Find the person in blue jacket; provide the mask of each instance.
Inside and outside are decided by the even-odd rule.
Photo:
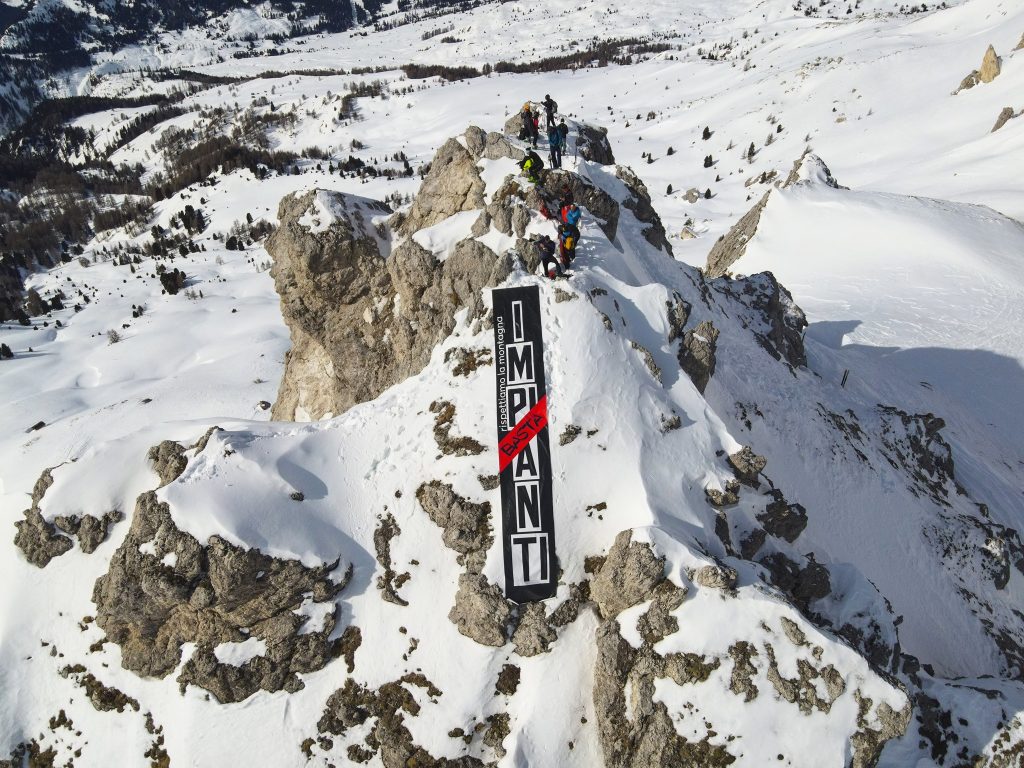
[[[582,213],[578,206],[574,203],[571,203],[562,209],[561,216],[563,222],[572,225],[578,229]]]
[[[561,159],[562,155],[561,136],[556,126],[552,124],[549,128],[547,134],[549,147],[550,168],[561,168]]]

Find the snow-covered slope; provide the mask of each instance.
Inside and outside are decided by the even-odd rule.
[[[475,765],[1016,766],[1024,736],[1022,585],[1022,271],[1024,198],[1012,161],[1024,141],[1024,121],[1013,118],[991,134],[995,116],[1021,92],[1024,12],[1006,1],[971,0],[943,10],[891,15],[892,4],[865,2],[808,16],[788,3],[651,3],[634,7],[500,4],[375,32],[309,36],[279,55],[229,59],[215,41],[263,29],[246,10],[145,46],[105,52],[68,82],[93,95],[144,95],[174,84],[136,69],[187,66],[220,79],[175,102],[182,112],[114,151],[111,161],[143,165],[149,181],[206,136],[234,136],[298,155],[290,173],[217,172],[158,201],[144,225],[108,230],[86,244],[85,257],[28,279],[46,300],[62,289],[66,308],[0,331],[15,358],[0,361],[0,503],[5,521],[34,521],[19,549],[6,537],[0,605],[0,754],[45,755],[77,765]],[[335,236],[337,192],[403,205],[439,146],[471,122],[496,131],[523,102],[551,92],[569,114],[608,128],[615,156],[644,180],[676,255],[653,246],[627,205],[639,187],[624,170],[570,156],[567,169],[615,202],[620,214],[613,237],[588,209],[574,276],[553,284],[518,263],[503,283],[541,288],[553,444],[561,580],[557,597],[544,607],[511,608],[492,591],[502,580],[487,289],[453,307],[451,328],[414,373],[336,417],[302,424],[266,421],[297,329],[272,280],[259,222],[277,225],[281,198],[320,189],[297,225],[315,239]],[[464,239],[479,242],[499,259],[551,225],[535,212],[513,235],[479,220],[516,164],[503,157],[478,160],[483,199],[416,232],[363,228],[383,256],[414,243],[443,265]],[[639,35],[671,47],[627,66],[443,80],[406,78],[397,67],[410,63],[476,66],[562,54],[549,31],[571,26],[582,41]],[[728,278],[707,279],[698,271],[714,242],[770,189],[758,225]],[[180,236],[185,205],[202,209],[204,225],[174,257],[117,264],[118,248],[149,249],[154,225]],[[117,145],[118,130],[149,108],[122,108],[77,118],[101,156]],[[809,142],[847,189],[829,186],[820,175],[777,189]],[[1002,59],[998,78],[951,95],[992,42]],[[156,264],[187,274],[181,293],[166,295]],[[364,65],[396,68],[358,76],[339,71]],[[384,328],[379,307],[358,322]],[[324,290],[349,284],[335,274]]]

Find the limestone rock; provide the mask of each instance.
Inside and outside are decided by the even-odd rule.
[[[837,183],[829,168],[820,157],[812,153],[808,147],[794,163],[790,172],[781,188],[789,188],[795,186],[821,184],[836,189],[847,189]]]
[[[602,617],[611,618],[628,608],[650,598],[652,590],[664,579],[664,558],[655,555],[649,544],[631,541],[632,530],[626,530],[619,533],[591,587],[591,597],[598,604]]]
[[[756,516],[758,520],[763,526],[765,531],[792,544],[807,526],[808,519],[805,508],[799,504],[789,504],[779,491],[773,491],[774,500],[767,505],[764,512]]]
[[[771,193],[770,189],[729,231],[714,244],[706,260],[705,274],[711,278],[721,277],[726,274],[730,267],[744,255],[748,242],[754,237],[763,211],[768,202]]]
[[[716,364],[716,344],[719,333],[710,320],[704,320],[693,329],[685,332],[677,356],[681,368],[690,378],[699,392],[703,394],[715,370]]]
[[[476,163],[478,159],[456,139],[449,139],[439,148],[431,162],[430,168],[408,214],[399,228],[400,233],[407,235],[445,220],[456,213],[483,208],[485,186]],[[480,146],[481,153],[485,147]]]
[[[1004,107],[1001,111],[991,131],[993,133],[997,131],[1005,125],[1009,120],[1019,116],[1012,107]]]
[[[795,369],[806,365],[806,356],[803,335],[808,324],[805,314],[795,302],[789,291],[769,272],[759,274],[732,281],[727,286],[729,291],[752,311],[747,326],[754,334],[758,342],[771,356]]]
[[[624,183],[632,196],[623,203],[624,207],[633,212],[636,219],[645,225],[642,231],[644,238],[653,246],[672,256],[673,252],[660,217],[654,209],[647,188],[631,169],[619,165],[616,169],[616,177]]]
[[[700,568],[695,571],[693,579],[695,583],[704,587],[722,590],[732,590],[735,586],[737,582],[738,574],[736,570],[730,567],[718,565],[708,565]]]
[[[545,604],[541,602],[527,603],[522,611],[518,626],[512,636],[512,642],[516,651],[520,656],[531,657],[547,652],[551,643],[557,639],[557,633],[549,624],[546,615]]]
[[[205,547],[175,526],[168,507],[152,491],[139,496],[128,535],[112,557],[108,572],[97,580],[92,595],[97,607],[96,624],[106,632],[107,640],[120,645],[122,666],[142,676],[166,677],[180,664],[182,643],[195,643],[198,649],[177,680],[183,687],[190,683],[203,687],[224,702],[241,700],[258,690],[297,690],[303,686],[297,675],[322,669],[334,656],[338,640],[330,640],[338,615],[328,616],[317,631],[300,633],[307,619],[294,613],[307,596],[316,601],[332,600],[348,581],[336,584],[327,577],[338,563],[308,569],[297,561],[274,559],[255,550],[244,550],[214,536]],[[251,637],[265,641],[267,653],[231,669],[217,661],[212,650],[221,643],[240,642]]]
[[[476,504],[456,494],[451,485],[433,481],[420,486],[416,494],[418,501],[434,523],[443,529],[442,539],[445,545],[464,556],[467,567],[470,571],[477,572],[482,569],[487,550],[493,541],[490,522],[491,508],[489,503]]]
[[[175,441],[165,440],[150,449],[147,457],[161,480],[158,487],[166,486],[179,477],[187,466],[187,460],[184,447]]]
[[[705,488],[705,494],[709,504],[717,508],[721,508],[737,504],[739,499],[740,482],[733,480],[726,483],[725,489],[721,490],[710,487]]]
[[[574,125],[578,130],[577,145],[580,156],[590,161],[604,165],[611,165],[615,163],[614,155],[607,137],[607,128],[593,126],[583,123],[578,123]]]
[[[39,568],[45,568],[53,558],[64,554],[73,547],[73,540],[60,534],[52,523],[48,522],[42,515],[36,506],[24,511],[25,519],[14,522],[17,529],[14,543],[23,553],[28,561]]]
[[[690,188],[684,193],[683,198],[685,201],[692,204],[697,202],[702,196],[699,190],[695,188]]]
[[[449,612],[449,618],[461,634],[483,645],[500,647],[505,644],[507,636],[507,628],[511,615],[511,609],[498,586],[489,582],[482,574],[463,573],[459,579],[459,585],[455,600],[455,604]]]
[[[14,543],[23,553],[30,563],[40,568],[46,567],[52,559],[65,553],[73,547],[73,540],[60,534],[54,524],[44,519],[39,506],[47,491],[53,485],[52,468],[47,468],[42,472],[34,485],[31,497],[31,507],[24,512],[25,519],[15,522],[17,530]]]
[[[468,307],[471,317],[483,315],[482,289],[499,284],[511,271],[511,258],[497,255],[472,237],[457,244],[443,263],[410,238],[392,251],[371,220],[388,212],[384,204],[338,193],[317,191],[283,198],[279,210],[280,225],[266,244],[274,258],[273,275],[293,341],[272,416],[278,419],[307,419],[340,414],[355,404],[371,399],[388,387],[421,371],[435,346],[453,330],[457,311]],[[440,155],[443,162],[432,169],[433,176],[416,197],[422,203],[404,223],[433,221],[438,216],[482,204],[482,192],[463,189],[468,165],[475,169],[475,160],[457,141]],[[445,199],[446,167],[454,177],[455,198]]]
[[[759,487],[759,476],[767,464],[767,458],[755,454],[749,446],[744,446],[741,450],[728,456],[728,461],[739,481],[755,489]]]
[[[990,83],[1001,73],[1001,60],[994,48],[991,44],[986,50],[979,73],[979,78],[982,83]]]

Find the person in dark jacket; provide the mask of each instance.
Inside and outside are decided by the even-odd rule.
[[[559,247],[559,253],[562,266],[567,267],[574,261],[579,237],[579,229],[574,225],[564,222],[559,225],[558,231]]]
[[[526,103],[521,113],[523,124],[521,138],[532,142],[533,147],[537,148],[538,138],[537,119],[530,107],[529,103]]]
[[[564,118],[558,124],[557,128],[561,138],[561,149],[562,153],[565,153],[567,149],[567,140],[569,132],[568,126],[566,124]]]
[[[536,184],[540,182],[540,178],[543,167],[543,162],[537,153],[531,150],[527,154],[519,164],[520,168],[522,169],[528,180]]]
[[[548,93],[542,103],[545,109],[546,117],[546,125],[548,130],[555,126],[555,116],[558,107],[557,102],[554,101]]]
[[[554,241],[547,235],[542,235],[536,242],[535,247],[545,274],[549,277],[553,278],[562,276],[562,270],[558,260],[555,256],[556,248]]]
[[[551,125],[548,130],[548,138],[550,166],[553,168],[561,168],[561,138],[556,126]]]

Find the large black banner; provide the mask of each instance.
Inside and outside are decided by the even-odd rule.
[[[498,451],[502,502],[502,531],[506,598],[518,603],[548,599],[556,594],[558,568],[555,543],[542,329],[538,287],[497,289],[492,292],[493,299],[497,396]]]

